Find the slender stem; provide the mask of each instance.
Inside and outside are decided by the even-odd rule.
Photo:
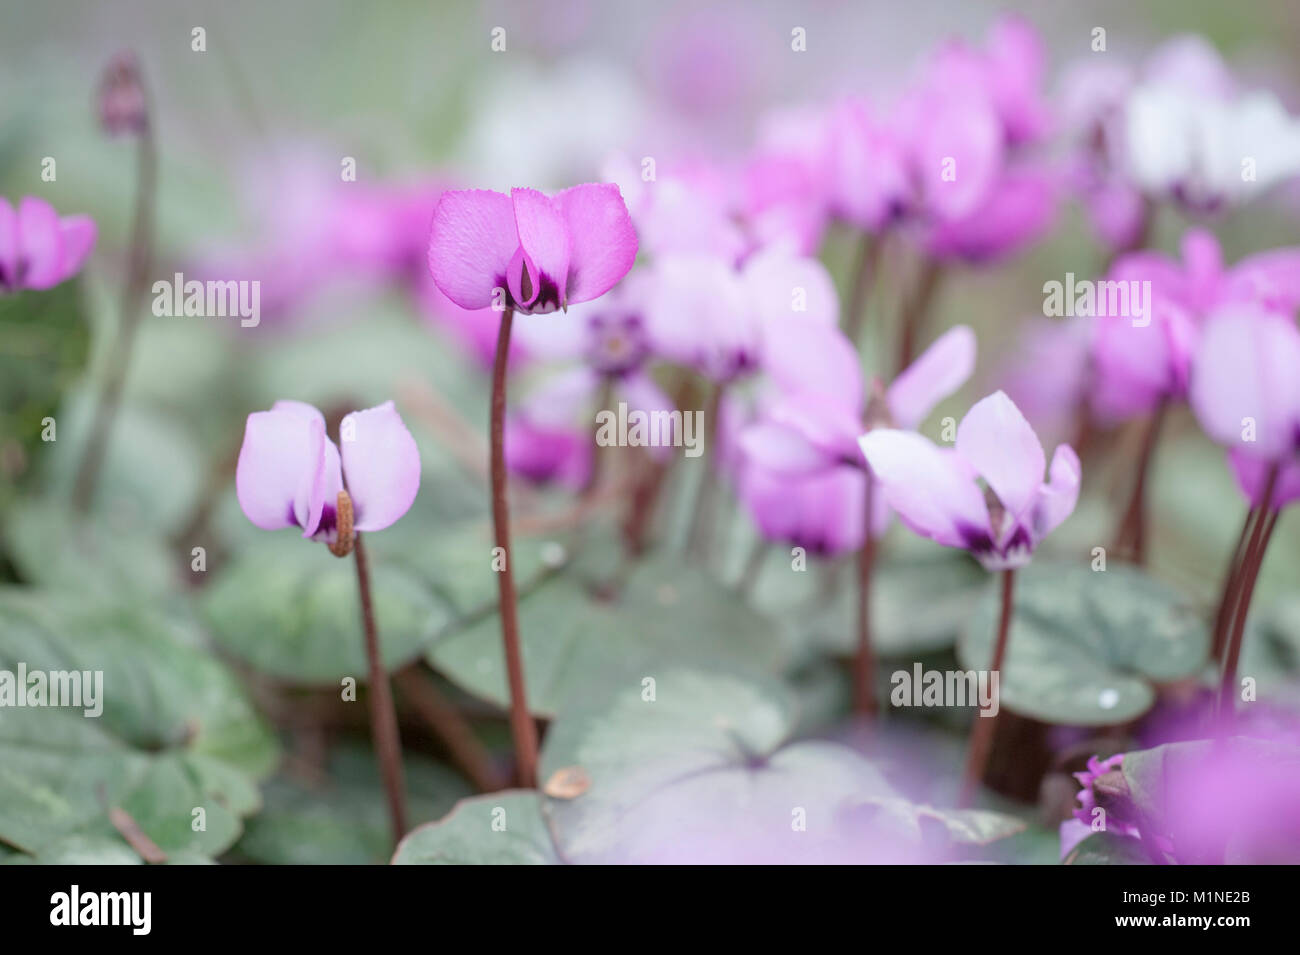
[[[871,641],[870,614],[870,601],[875,555],[875,543],[872,533],[872,515],[875,480],[868,469],[865,474],[866,484],[864,499],[864,540],[859,555],[859,567],[857,613],[857,647],[854,665],[854,699],[856,712],[865,716],[873,716],[876,709],[874,686],[875,664]]]
[[[846,315],[846,334],[850,341],[857,345],[865,322],[866,302],[876,273],[883,241],[869,233],[864,232],[860,240]]]
[[[506,309],[502,314],[493,368],[490,416],[490,460],[492,508],[495,544],[505,556],[503,569],[498,573],[499,609],[510,697],[510,717],[519,784],[526,788],[535,788],[538,747],[536,726],[528,710],[518,624],[517,602],[510,548],[509,512],[506,492],[507,478],[504,454],[504,425],[506,405],[506,378],[513,309]]]
[[[765,561],[772,548],[771,542],[760,535],[753,544],[744,566],[735,586],[737,593],[743,596],[751,592],[761,574]]]
[[[127,273],[119,304],[119,323],[117,333],[111,344],[103,385],[88,435],[86,448],[76,477],[73,494],[73,508],[80,513],[86,513],[92,504],[108,441],[124,387],[137,327],[144,314],[143,303],[153,256],[157,166],[156,143],[147,107],[145,121],[138,135],[137,166],[137,189]]]
[[[1258,508],[1249,508],[1225,575],[1212,632],[1211,659],[1222,662],[1224,649],[1226,645],[1229,625],[1236,602],[1244,559],[1253,524],[1260,512]]]
[[[938,262],[927,259],[923,265],[921,273],[912,295],[905,305],[901,318],[897,372],[900,373],[910,365],[915,354],[917,339],[939,286],[943,270]]]
[[[1155,448],[1168,405],[1167,399],[1161,399],[1150,419],[1144,434],[1137,469],[1136,478],[1127,507],[1116,534],[1115,549],[1119,549],[1132,542],[1134,562],[1140,566],[1145,564],[1147,519],[1146,508],[1146,486]]]
[[[1258,508],[1260,513],[1256,518],[1243,562],[1232,626],[1228,642],[1225,648],[1219,700],[1219,715],[1231,714],[1234,708],[1236,675],[1247,616],[1254,589],[1263,560],[1264,554],[1278,517],[1278,511],[1272,507],[1273,497],[1279,473],[1279,465],[1273,464],[1269,469]]]
[[[688,554],[702,560],[706,560],[711,549],[715,516],[717,487],[716,458],[712,451],[705,456],[704,469],[695,499],[692,520],[686,548]],[[711,441],[715,434],[721,400],[724,388],[722,383],[713,383],[710,388],[705,410],[705,433]]]
[[[361,534],[355,534],[354,546],[365,646],[368,663],[368,695],[372,738],[378,757],[387,797],[394,843],[399,841],[407,830],[406,823],[401,745],[395,708],[387,674],[383,666],[373,610],[368,562]]]
[[[452,703],[442,694],[429,676],[418,667],[409,667],[396,673],[394,678],[399,690],[428,724],[446,747],[453,761],[480,792],[491,792],[503,787],[487,750],[476,736],[472,728]]]
[[[977,713],[974,719],[968,749],[968,758],[964,772],[959,806],[969,806],[976,790],[984,776],[995,735],[998,716],[986,717]],[[999,689],[1001,684],[1000,677],[1008,641],[1014,601],[1014,570],[1008,569],[1003,572],[1001,595],[1001,612],[991,672],[999,674]]]

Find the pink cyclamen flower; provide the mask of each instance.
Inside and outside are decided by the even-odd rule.
[[[1076,798],[1081,808],[1073,810],[1073,817],[1060,825],[1061,857],[1065,858],[1082,841],[1092,834],[1094,824],[1103,819],[1104,831],[1116,835],[1133,838],[1140,838],[1140,831],[1134,821],[1121,818],[1122,813],[1117,815],[1113,801],[1103,797],[1100,801],[1110,803],[1110,809],[1103,807],[1105,815],[1098,814],[1099,802],[1096,790],[1100,779],[1102,788],[1106,786],[1106,776],[1122,773],[1123,754],[1118,754],[1104,760],[1092,755],[1088,760],[1086,770],[1072,774],[1082,787]]]
[[[858,548],[862,545],[866,474],[858,444],[859,436],[869,427],[887,425],[911,430],[917,428],[938,403],[967,381],[975,365],[976,336],[967,326],[958,326],[943,335],[893,382],[867,413],[870,421],[864,425],[863,388],[856,350],[841,332],[826,341],[815,373],[781,383],[776,394],[761,402],[755,418],[741,429],[737,439],[740,454],[738,486],[741,497],[762,532],[769,538],[797,543],[815,553],[830,554]],[[870,530],[877,539],[888,529],[889,507],[883,495],[874,496]],[[838,529],[830,526],[835,519],[844,522]]]
[[[30,196],[22,198],[16,211],[7,199],[0,198],[0,292],[15,292],[23,289],[44,290],[60,284],[79,270],[93,247],[96,236],[96,226],[92,219],[84,215],[60,217],[53,207],[40,198]]]
[[[1094,409],[1103,420],[1115,421],[1152,411],[1160,401],[1186,398],[1191,363],[1207,317],[1226,306],[1244,305],[1290,315],[1300,306],[1300,248],[1283,248],[1251,256],[1227,269],[1217,240],[1209,231],[1195,228],[1182,237],[1182,262],[1158,252],[1139,252],[1119,258],[1107,278],[1129,289],[1139,289],[1142,282],[1151,282],[1146,316],[1112,312],[1110,299],[1098,294],[1095,311],[1097,317],[1092,350],[1096,380],[1093,396]]]
[[[437,285],[449,299],[465,309],[510,308],[523,313],[544,313],[599,297],[615,285],[630,269],[638,252],[637,236],[617,185],[589,184],[572,187],[550,197],[532,189],[516,188],[508,195],[483,189],[444,192],[434,212],[428,246],[428,265]]]
[[[912,531],[945,546],[967,549],[991,572],[1027,565],[1040,541],[1072,513],[1077,502],[1081,474],[1078,456],[1069,445],[1058,445],[1052,459],[1048,481],[1044,484],[1045,455],[1038,437],[1015,404],[1000,390],[976,403],[958,426],[955,449],[942,449],[917,433],[894,429],[874,429],[860,438],[861,449],[884,490],[889,505]],[[987,483],[988,495],[978,483],[980,477]]]
[[[1300,333],[1291,317],[1246,307],[1222,311],[1209,321],[1194,356],[1189,401],[1202,427],[1211,438],[1229,448],[1229,460],[1239,485],[1253,506],[1262,503],[1268,471],[1275,465],[1279,470],[1270,506],[1277,509],[1300,497],[1300,375]]]
[[[352,528],[356,531],[377,531],[388,527],[406,513],[417,495],[420,481],[420,456],[414,440],[390,401],[376,407],[347,414],[340,423],[341,449],[326,435],[324,416],[314,407],[301,401],[277,401],[270,410],[249,414],[237,466],[236,487],[240,506],[253,525],[271,531],[292,526],[301,527],[302,537],[333,544],[338,538],[338,503],[340,491],[346,490],[352,507]]]

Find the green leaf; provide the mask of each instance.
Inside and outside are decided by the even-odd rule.
[[[1121,566],[1097,573],[1084,566],[1043,563],[1031,565],[1016,574],[1014,610],[1000,685],[1000,703],[1018,714],[1050,723],[1077,725],[1115,725],[1133,720],[1150,708],[1155,698],[1154,686],[1195,676],[1208,653],[1208,632],[1197,611],[1173,590],[1133,567]],[[960,665],[973,670],[987,669],[991,662],[1000,606],[1000,588],[994,580],[957,646]]]
[[[233,851],[244,860],[265,864],[362,864],[387,863],[392,854],[390,823],[380,772],[372,753],[361,746],[346,746],[332,752],[324,778],[310,782],[285,774],[273,778],[264,789],[265,808],[247,823],[246,832]],[[403,758],[409,823],[421,823],[441,817],[451,810],[456,801],[470,793],[465,781],[449,768],[407,751]]]
[[[660,558],[639,565],[617,598],[602,599],[574,572],[544,582],[519,602],[520,630],[530,709],[541,716],[559,713],[569,704],[589,698],[593,687],[616,685],[641,693],[642,679],[657,676],[665,667],[684,664],[730,672],[772,672],[780,661],[779,640],[773,625],[703,573]],[[493,613],[439,640],[428,655],[429,662],[466,690],[505,707],[509,703],[498,614]]]
[[[192,624],[135,607],[92,602],[65,592],[36,592],[11,588],[0,590],[0,670],[17,673],[21,663],[29,672],[90,671],[90,686],[101,686],[102,714],[94,717],[92,701],[82,698],[83,707],[0,707],[0,840],[31,854],[46,852],[56,841],[74,835],[120,840],[106,816],[109,806],[122,807],[164,851],[216,855],[238,838],[241,817],[255,811],[261,801],[254,781],[269,772],[276,759],[276,745],[229,672],[201,648]],[[193,831],[194,809],[205,810],[206,831]]]
[[[951,646],[981,597],[989,575],[966,555],[945,553],[877,564],[873,580],[871,616],[872,644],[878,656],[884,658],[908,658]],[[857,577],[847,580],[831,605],[820,611],[804,608],[792,620],[792,626],[828,652],[847,657],[856,652],[857,630]]]
[[[65,588],[101,598],[134,596],[143,599],[161,599],[181,582],[180,570],[189,568],[189,551],[179,554],[171,553],[162,538],[113,515],[76,516],[65,499],[21,499],[4,528],[6,549],[24,581],[53,588]]]
[[[206,462],[201,449],[183,422],[157,409],[124,401],[114,417],[92,510],[114,526],[127,526],[162,534],[177,533],[192,516],[204,482]],[[51,498],[69,499],[83,457],[93,411],[91,406],[99,400],[98,392],[83,388],[66,400],[58,416],[57,441],[44,445],[47,457],[40,462],[48,479]]]
[[[461,800],[446,818],[416,828],[401,841],[392,860],[394,865],[458,865],[462,864],[515,865],[523,864],[546,865],[561,864],[541,813],[541,796],[536,790],[510,790]]]
[[[0,504],[4,504],[11,476],[21,480],[30,472],[29,464],[43,452],[44,418],[54,417],[61,396],[81,372],[87,361],[89,338],[80,281],[68,281],[50,290],[24,292],[0,297],[0,339],[5,345],[0,351],[0,435],[4,436],[4,453],[8,465],[0,470]]]
[[[1139,839],[1107,832],[1096,832],[1083,839],[1062,862],[1068,865],[1148,865],[1152,864]]]
[[[826,741],[787,742],[796,716],[790,700],[777,684],[759,685],[724,676],[672,669],[659,677],[653,702],[631,687],[616,694],[609,706],[564,714],[550,729],[542,762],[542,778],[578,766],[590,782],[585,791],[568,798],[547,798],[546,805],[564,859],[577,863],[712,862],[737,863],[911,861],[932,857],[923,824],[928,820],[963,842],[990,840],[1019,829],[1018,823],[992,819],[995,814],[950,812],[912,804],[893,789],[875,765],[846,746]]]
[[[367,673],[355,557],[337,558],[322,543],[306,541],[291,532],[264,535],[263,541],[236,556],[220,571],[202,598],[202,610],[215,638],[224,649],[261,672],[303,684],[336,684],[345,676],[364,682]],[[372,597],[383,662],[390,670],[416,659],[438,632],[455,618],[450,608],[424,582],[403,565],[387,559],[376,535],[367,535]]]

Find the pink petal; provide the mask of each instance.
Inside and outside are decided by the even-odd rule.
[[[97,233],[95,221],[86,215],[64,217],[61,224],[61,236],[63,247],[63,275],[65,279],[72,276],[79,270],[95,244]]]
[[[839,328],[788,319],[778,323],[769,324],[764,330],[761,361],[763,369],[782,390],[811,392],[825,396],[841,408],[853,409],[852,414],[857,415],[863,405],[863,384],[860,360],[856,349]]]
[[[520,406],[520,415],[534,425],[548,429],[570,428],[581,419],[592,420],[587,416],[595,414],[594,404],[600,388],[600,376],[588,366],[576,366],[570,369],[551,375],[526,394]]]
[[[1004,392],[998,391],[975,404],[959,424],[955,444],[957,452],[983,477],[1012,517],[1017,519],[1026,512],[1035,501],[1042,482],[1046,463],[1041,443],[1024,416]]]
[[[557,428],[537,425],[520,416],[507,418],[504,437],[504,450],[507,467],[513,473],[537,484],[554,482],[575,491],[585,487],[591,472],[593,443],[590,431],[569,426]]]
[[[1049,472],[1049,482],[1040,486],[1035,510],[1032,530],[1035,541],[1041,540],[1070,516],[1076,506],[1081,482],[1081,465],[1076,452],[1068,445],[1060,445],[1055,450]]]
[[[746,285],[757,315],[765,326],[794,322],[811,322],[828,327],[836,327],[839,321],[839,304],[833,281],[825,266],[818,259],[793,255],[783,247],[775,247],[758,252],[749,259],[742,272],[742,280]]]
[[[1290,318],[1234,308],[1211,319],[1206,327],[1193,364],[1189,400],[1203,429],[1214,440],[1230,448],[1240,447],[1259,457],[1275,459],[1293,451],[1300,422],[1300,379],[1295,370],[1300,367],[1300,332]],[[1251,422],[1254,426],[1253,442],[1249,440]]]
[[[632,267],[638,251],[638,239],[629,214],[618,187],[612,184],[586,184],[565,189],[555,197],[566,221],[572,249],[567,288],[567,302],[574,303],[594,299],[611,289]]]
[[[237,497],[245,514],[254,525],[270,530],[299,525],[307,538],[316,532],[327,497],[341,487],[337,453],[325,436],[323,421],[302,412],[297,402],[249,415],[237,465],[236,482]]]
[[[18,275],[20,238],[17,214],[7,199],[0,197],[0,289],[16,291],[19,286],[20,276]]]
[[[890,429],[874,429],[858,439],[863,452],[891,507],[905,524],[915,532],[945,546],[966,547],[977,535],[990,536],[988,512],[981,492],[969,473],[954,453],[942,450],[915,432]]]
[[[738,443],[746,463],[758,467],[771,474],[789,477],[800,477],[823,472],[834,463],[803,434],[795,428],[770,420],[762,420],[746,426],[740,433]]]
[[[523,273],[512,268],[509,274],[510,290],[516,302],[525,307],[537,305],[565,305],[564,296],[570,268],[570,236],[558,203],[534,189],[516,188],[511,191],[520,249],[516,256],[527,269],[529,282],[526,295],[522,286]],[[552,294],[557,301],[551,302]]]
[[[1274,462],[1251,453],[1242,448],[1233,448],[1228,454],[1229,463],[1239,486],[1251,506],[1256,507],[1262,503],[1269,470]],[[1293,459],[1281,465],[1270,505],[1274,509],[1279,509],[1300,498],[1300,463]]]
[[[47,289],[59,283],[65,276],[63,269],[63,245],[58,214],[53,207],[43,200],[35,197],[24,197],[21,201],[18,212],[20,241],[21,245],[20,258],[27,268],[21,282],[24,287],[32,289]]]
[[[341,423],[343,473],[354,507],[356,530],[365,532],[381,530],[391,525],[409,509],[419,489],[421,464],[418,449],[413,438],[396,411],[392,400],[379,406],[347,415]]]
[[[910,430],[917,428],[939,402],[953,393],[969,378],[974,368],[976,353],[976,339],[972,330],[965,325],[952,328],[938,339],[893,381],[887,392],[888,407],[895,423],[899,428]]]
[[[511,198],[501,193],[482,190],[444,191],[433,214],[427,254],[429,267],[435,282],[445,295],[460,307],[471,310],[485,308],[493,303],[493,289],[506,287],[507,270],[520,243]]]

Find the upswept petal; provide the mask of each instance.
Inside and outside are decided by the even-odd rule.
[[[519,246],[528,277],[526,288],[522,284],[522,272],[518,278],[512,269],[509,276],[512,296],[523,307],[532,306],[547,289],[547,283],[553,283],[558,305],[563,305],[571,259],[570,236],[558,203],[535,189],[515,188],[511,192]]]
[[[493,289],[505,287],[508,267],[520,244],[511,198],[501,193],[484,190],[444,191],[435,209],[430,230],[427,257],[430,271],[439,289],[456,304],[465,309],[481,309],[493,304]]]
[[[570,239],[571,254],[566,293],[568,303],[582,302],[596,298],[608,291],[623,278],[632,267],[638,253],[638,237],[618,186],[609,183],[574,186],[557,194],[555,200],[563,215]]]
[[[353,502],[356,531],[376,531],[388,527],[405,514],[413,502],[419,489],[421,465],[418,449],[413,438],[398,414],[391,400],[376,407],[350,413],[340,423],[342,466],[348,492]]]
[[[950,395],[963,385],[973,372],[976,354],[976,337],[968,326],[960,325],[951,329],[938,339],[894,380],[887,390],[887,403],[895,424],[901,429],[915,430],[939,402]]]
[[[1062,444],[1056,448],[1050,465],[1048,482],[1040,486],[1033,516],[1031,532],[1035,542],[1042,539],[1068,518],[1076,507],[1081,481],[1081,467],[1079,459],[1072,447]]]
[[[946,546],[967,547],[973,534],[991,535],[987,508],[979,488],[955,453],[941,449],[915,432],[877,428],[859,439],[862,450],[891,507],[905,524],[915,532]]]
[[[1020,519],[1034,503],[1043,480],[1046,459],[1040,441],[1024,416],[1004,392],[998,391],[974,404],[958,427],[955,446],[957,451],[986,481],[1013,519]]]

